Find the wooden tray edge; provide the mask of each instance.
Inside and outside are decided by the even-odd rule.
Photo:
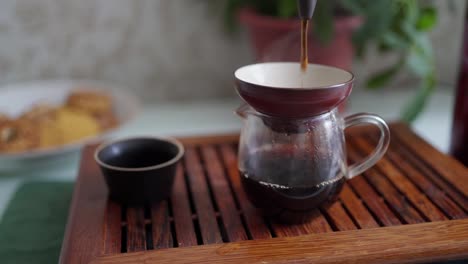
[[[268,239],[268,240],[247,241],[182,248],[176,248],[142,252],[102,256],[91,262],[95,264],[114,263],[188,263],[253,263],[257,262],[264,263],[290,262],[299,263],[390,263],[404,259],[408,262],[417,262],[453,259],[468,257],[468,219],[447,221],[379,228],[305,235],[293,237]]]
[[[58,263],[86,263],[93,259],[97,256],[102,255],[101,248],[101,241],[96,241],[96,239],[89,234],[97,234],[100,238],[104,237],[103,228],[103,220],[105,216],[105,209],[107,202],[107,192],[101,192],[105,190],[103,177],[94,173],[90,173],[97,164],[92,163],[93,157],[94,147],[87,146],[83,149],[81,157],[80,166],[74,188],[72,199],[69,210],[65,232]],[[71,254],[78,251],[82,252],[78,259]],[[81,241],[72,241],[70,238],[74,236],[79,236]],[[82,192],[81,188],[88,188],[87,193]],[[82,207],[80,213],[76,208]],[[91,166],[84,166],[89,162]],[[87,186],[91,182],[94,184]]]

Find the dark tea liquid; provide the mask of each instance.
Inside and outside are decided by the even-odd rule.
[[[305,19],[301,19],[301,55],[300,59],[301,69],[304,73],[307,69],[308,65],[308,39],[307,35],[308,31],[309,20]]]
[[[261,159],[254,164],[247,163],[244,171],[240,171],[241,179],[243,187],[249,199],[265,216],[270,217],[285,223],[298,223],[306,221],[311,217],[319,206],[325,206],[329,202],[336,200],[345,180],[340,173],[331,171],[324,160],[323,168],[311,167],[313,164],[311,158],[298,159],[293,166],[286,166],[283,162],[287,157],[286,153],[282,155],[261,152],[256,155],[263,155]],[[326,175],[330,172],[330,177],[319,184],[300,184],[300,182],[305,182],[310,181],[319,175]],[[288,185],[287,182],[293,182]],[[292,179],[294,176],[296,180]]]

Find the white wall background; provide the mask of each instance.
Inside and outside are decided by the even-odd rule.
[[[38,79],[65,78],[93,79],[107,81],[127,86],[148,102],[167,100],[207,98],[233,96],[234,92],[231,83],[231,74],[236,67],[251,62],[253,58],[245,34],[232,38],[224,32],[221,23],[221,12],[215,12],[207,7],[207,0],[35,0],[1,0],[0,5],[0,84]],[[454,11],[447,10],[446,1],[438,0],[441,16],[438,28],[433,32],[432,37],[436,53],[440,80],[445,83],[453,84],[456,76],[460,50],[462,26],[466,0],[454,0],[456,7]],[[363,63],[356,63],[355,71],[361,80],[371,71],[385,64],[385,60],[372,56]]]

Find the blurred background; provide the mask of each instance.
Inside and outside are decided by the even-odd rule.
[[[79,169],[80,151],[86,144],[109,138],[150,134],[175,136],[238,133],[243,122],[232,112],[242,103],[233,86],[233,73],[238,67],[260,61],[298,61],[300,33],[295,0],[1,0],[0,5],[0,220],[0,258],[3,263],[55,263],[58,259],[74,182]],[[309,54],[312,61],[351,70],[357,78],[353,93],[343,108],[346,113],[369,112],[379,114],[387,121],[403,120],[409,123],[415,131],[441,151],[454,155],[468,166],[468,89],[468,25],[466,0],[319,0],[309,35]],[[104,90],[90,92],[83,89],[95,86]],[[465,56],[461,55],[465,33]]]
[[[85,0],[81,1],[61,0],[2,0],[0,11],[0,84],[41,79],[87,79],[107,81],[126,87],[149,103],[171,100],[186,100],[228,97],[234,97],[235,93],[231,83],[232,73],[237,67],[253,62],[255,55],[245,27],[239,27],[237,33],[231,33],[224,27],[225,5],[227,1],[223,1],[193,0],[140,0],[136,1],[116,0]],[[436,60],[438,83],[446,84],[445,89],[452,89],[456,81],[459,59],[466,0],[453,0],[450,5],[445,1],[428,1],[438,9],[437,24],[429,34]],[[393,60],[392,56],[376,56],[374,49],[370,48],[365,51],[371,55],[362,60],[354,60],[352,68],[358,79],[357,89],[363,88],[367,77]],[[404,72],[389,85],[397,89],[415,78]]]

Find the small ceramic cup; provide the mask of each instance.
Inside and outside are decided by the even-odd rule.
[[[109,195],[112,200],[127,204],[141,204],[147,202],[155,202],[163,200],[169,196],[171,192],[176,170],[176,166],[184,154],[184,146],[178,141],[171,138],[145,137],[137,137],[118,140],[102,144],[96,149],[94,157],[100,168],[104,177],[109,190]]]

